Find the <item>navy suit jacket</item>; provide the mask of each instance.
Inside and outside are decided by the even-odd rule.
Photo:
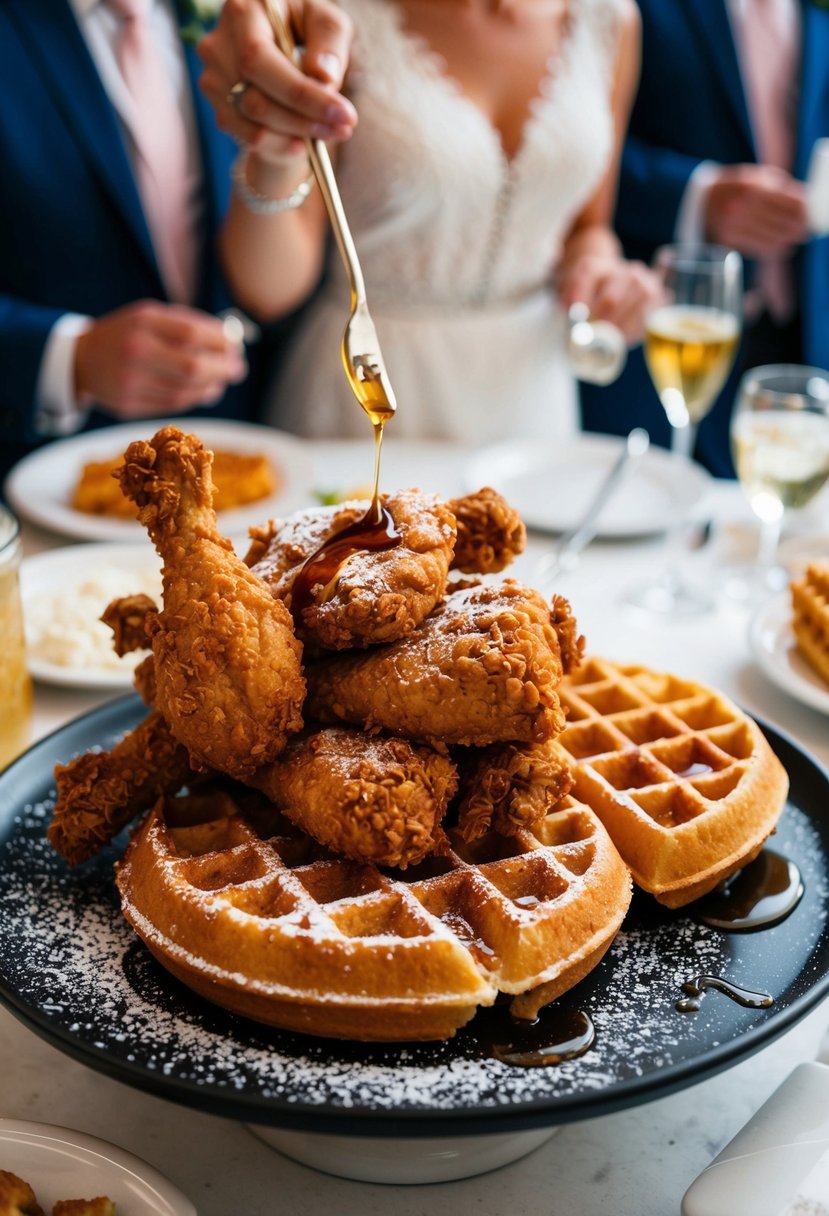
[[[725,0],[638,0],[642,21],[642,73],[622,158],[615,226],[629,256],[649,260],[658,246],[673,241],[678,210],[690,175],[703,159],[728,164],[756,162],[757,154]],[[817,138],[829,135],[829,8],[802,0],[802,56],[794,176],[805,179],[812,146]],[[660,442],[668,442],[669,430],[640,353],[634,352],[624,376],[611,388],[582,388],[583,420],[587,429],[623,433],[636,424],[645,425]],[[829,369],[829,237],[809,241],[797,255],[796,268],[805,361]],[[732,473],[728,439],[728,424],[736,374],[699,430],[698,455],[711,469],[722,476]]]
[[[97,316],[141,298],[167,299],[116,114],[102,85],[68,0],[0,0],[0,92],[3,100],[0,121],[0,458],[5,466],[39,440],[33,426],[35,389],[45,342],[53,323],[67,310]],[[219,267],[215,247],[216,231],[228,203],[230,166],[235,144],[215,127],[211,109],[196,86],[200,65],[192,46],[184,49],[190,75],[204,170],[205,198],[204,246],[195,305],[212,313],[231,304]],[[249,417],[257,380],[253,374],[244,385],[230,391],[210,415]],[[113,420],[93,415],[87,426]]]

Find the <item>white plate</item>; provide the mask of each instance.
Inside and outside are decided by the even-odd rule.
[[[144,1216],[197,1216],[195,1206],[152,1166],[130,1153],[110,1143],[77,1131],[42,1123],[0,1119],[0,1167],[14,1173],[29,1183],[44,1210],[51,1211],[53,1204],[62,1199],[89,1198],[106,1195],[113,1201],[119,1213],[139,1212]]]
[[[61,604],[70,613],[74,627],[93,629],[107,648],[111,647],[111,632],[97,619],[114,594],[127,594],[145,589],[144,584],[151,572],[158,572],[160,585],[160,560],[146,536],[142,545],[94,544],[73,545],[40,553],[24,560],[21,566],[21,592],[29,652],[28,660],[30,673],[35,679],[49,684],[80,688],[123,690],[131,688],[134,665],[142,656],[126,658],[118,669],[107,666],[96,666],[90,659],[91,650],[79,651],[76,663],[64,665],[37,655],[33,647],[33,629],[42,614],[53,629],[51,612],[61,612]],[[90,601],[88,613],[78,611],[77,599],[85,582],[105,579],[101,604],[95,609],[88,595],[83,598]],[[77,600],[72,602],[73,588]],[[110,579],[118,580],[109,587]]]
[[[624,441],[616,436],[585,434],[572,439],[552,440],[518,440],[481,449],[467,462],[463,477],[469,491],[488,484],[499,490],[520,513],[528,527],[562,533],[578,523],[601,480],[622,449]],[[625,476],[599,517],[597,537],[621,538],[656,534],[679,522],[711,486],[711,477],[697,464],[660,448],[650,447],[629,477]]]
[[[749,629],[749,641],[754,656],[762,670],[772,682],[797,700],[829,715],[829,689],[797,651],[791,625],[791,598],[788,590],[763,603],[753,617]]]
[[[219,513],[220,529],[227,535],[237,535],[275,515],[284,515],[312,501],[312,460],[308,444],[292,435],[244,422],[184,417],[108,427],[50,443],[25,457],[11,471],[5,482],[5,496],[19,516],[54,532],[84,540],[134,542],[147,536],[139,522],[83,513],[71,507],[71,497],[85,462],[117,457],[134,439],[149,438],[163,425],[174,425],[187,432],[196,433],[207,448],[220,447],[231,451],[261,453],[269,457],[282,484],[276,495]]]

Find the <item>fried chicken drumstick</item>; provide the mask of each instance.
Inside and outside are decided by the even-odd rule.
[[[573,781],[568,754],[551,738],[540,743],[522,744],[506,743],[455,755],[460,773],[457,829],[467,843],[482,838],[491,826],[504,835],[513,835],[518,829],[531,828],[548,814],[551,808],[572,789]]]
[[[48,838],[55,849],[74,865],[94,855],[138,815],[152,806],[160,795],[179,789],[193,776],[187,751],[172,735],[162,715],[154,711],[110,751],[89,752],[55,769],[57,796],[53,818],[48,830]]]
[[[512,579],[495,586],[476,586],[451,593],[414,633],[388,646],[316,659],[306,665],[308,716],[323,722],[350,722],[366,729],[380,729],[441,747],[446,744],[483,746],[502,741],[522,742],[541,741],[562,731],[565,719],[556,691],[565,667],[559,635],[569,639],[571,618],[565,612],[566,601],[557,600],[554,613],[541,596]],[[566,662],[572,661],[568,639]]]
[[[291,734],[301,728],[305,687],[301,666],[301,651],[288,610],[234,552],[231,543],[218,532],[212,503],[211,456],[195,436],[186,436],[173,426],[161,429],[150,442],[138,441],[128,447],[119,476],[123,492],[138,505],[140,517],[163,560],[163,609],[147,620],[155,663],[155,705],[167,721],[175,737],[188,749],[193,765],[243,777],[276,757]]]

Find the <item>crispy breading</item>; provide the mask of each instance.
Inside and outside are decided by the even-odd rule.
[[[0,1169],[0,1216],[45,1216],[43,1210],[38,1204],[34,1193],[30,1185],[12,1172]]]
[[[336,650],[387,642],[407,635],[421,622],[443,595],[456,535],[454,517],[445,504],[435,496],[408,489],[381,498],[402,540],[390,550],[357,553],[343,563],[331,593],[303,607],[296,624],[300,637],[316,646]],[[246,560],[277,597],[290,605],[293,585],[300,568],[330,537],[364,517],[369,503],[352,502],[333,507],[310,508],[266,529],[256,530]]]
[[[385,647],[316,659],[305,667],[308,684],[307,715],[318,720],[350,722],[368,729],[382,729],[441,747],[452,743],[481,746],[503,741],[541,741],[563,730],[564,716],[555,690],[563,673],[558,636],[551,622],[550,610],[542,596],[511,579],[496,585],[479,586],[451,593],[412,635]]]
[[[452,567],[464,573],[488,574],[502,572],[526,547],[526,528],[517,511],[496,491],[490,487],[483,487],[479,491],[449,500],[447,505],[456,518],[457,532]]]
[[[163,560],[163,610],[148,619],[155,665],[155,701],[178,740],[188,748],[193,765],[241,777],[273,759],[282,750],[290,734],[300,729],[305,688],[301,665],[301,650],[288,609],[235,554],[231,542],[218,532],[212,502],[211,457],[196,436],[187,436],[173,426],[161,429],[150,442],[138,441],[128,447],[120,473],[121,488],[140,507],[139,516]]]
[[[53,1206],[52,1216],[116,1216],[116,1208],[113,1202],[107,1197],[98,1197],[90,1199],[61,1200]]]
[[[354,729],[326,728],[293,738],[278,761],[258,771],[250,780],[297,826],[331,850],[355,860],[402,868],[418,862],[434,850],[446,806],[458,786],[454,763],[427,747],[414,745],[401,738],[370,736]]]
[[[193,776],[186,748],[174,738],[162,716],[154,711],[110,751],[88,752],[55,769],[57,796],[52,822],[48,830],[48,837],[54,848],[73,865],[90,858],[135,817],[153,805],[160,794],[177,790]]]
[[[504,835],[513,835],[520,829],[530,829],[554,809],[556,803],[570,791],[573,781],[569,756],[553,738],[540,743],[521,744],[509,743],[453,754],[459,766],[460,784],[458,803],[458,830],[465,841],[471,842],[484,836],[491,826]]]
[[[100,619],[113,631],[113,646],[115,653],[121,656],[131,652],[150,648],[150,640],[147,629],[149,619],[158,612],[155,602],[144,593],[115,598],[108,604]]]

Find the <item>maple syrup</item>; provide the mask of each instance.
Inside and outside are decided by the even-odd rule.
[[[719,888],[698,902],[694,909],[695,918],[707,926],[731,932],[746,932],[770,927],[786,918],[798,904],[804,893],[804,886],[801,873],[793,861],[769,849],[763,849],[757,857]]]
[[[595,1041],[595,1028],[588,1014],[581,1010],[548,1005],[535,1020],[515,1018],[507,1005],[498,1005],[484,1017],[479,1016],[476,1022],[476,1044],[478,1056],[485,1058],[492,1058],[515,1067],[550,1067],[582,1055],[592,1047]]]
[[[361,403],[371,419],[374,430],[375,444],[374,473],[372,499],[365,515],[327,538],[306,560],[300,568],[293,582],[290,608],[296,623],[301,623],[303,610],[315,603],[325,603],[333,594],[341,568],[350,557],[359,552],[390,550],[402,541],[390,512],[381,504],[379,492],[380,459],[384,425],[393,414],[393,409],[371,409],[362,398]]]
[[[704,994],[711,989],[722,993],[743,1007],[752,1008],[769,1008],[773,1003],[773,998],[770,994],[741,987],[716,976],[700,975],[682,984],[681,989],[685,995],[676,1002],[675,1007],[678,1012],[693,1013],[699,1011]]]

